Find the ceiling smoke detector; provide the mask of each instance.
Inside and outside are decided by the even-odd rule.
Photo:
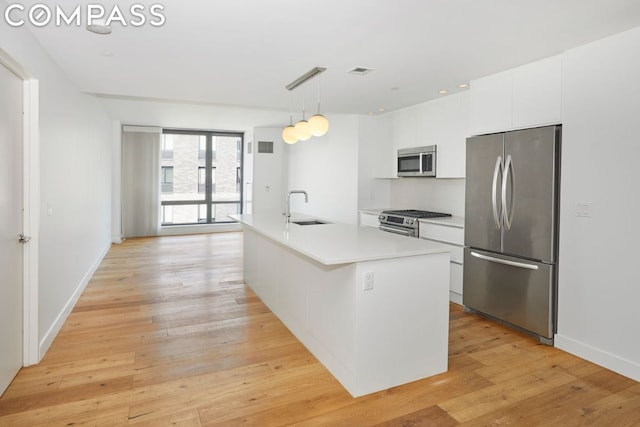
[[[365,67],[355,67],[347,72],[350,74],[360,75],[364,75],[369,73],[374,70],[373,69]]]

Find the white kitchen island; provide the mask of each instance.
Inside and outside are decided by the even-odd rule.
[[[244,280],[271,310],[341,383],[352,396],[357,397],[447,371],[449,292],[449,249],[438,243],[395,235],[371,228],[338,223],[314,225],[286,224],[283,217],[257,217],[249,215],[231,215],[244,227]]]

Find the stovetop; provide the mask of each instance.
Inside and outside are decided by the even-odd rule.
[[[390,210],[384,211],[381,213],[392,215],[402,216],[412,218],[430,218],[447,217],[451,217],[451,214],[445,213],[436,212],[419,210],[410,209],[406,210]]]

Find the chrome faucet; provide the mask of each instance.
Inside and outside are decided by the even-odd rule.
[[[304,194],[305,198],[305,202],[308,203],[308,195],[306,191],[302,190],[292,190],[288,192],[288,193],[286,201],[286,207],[285,211],[286,221],[289,224],[291,215],[290,206],[291,195],[294,194]]]

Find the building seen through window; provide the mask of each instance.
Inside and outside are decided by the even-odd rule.
[[[232,222],[228,214],[242,213],[242,157],[243,135],[235,133],[175,130],[165,130],[162,137],[161,182],[162,225]]]

